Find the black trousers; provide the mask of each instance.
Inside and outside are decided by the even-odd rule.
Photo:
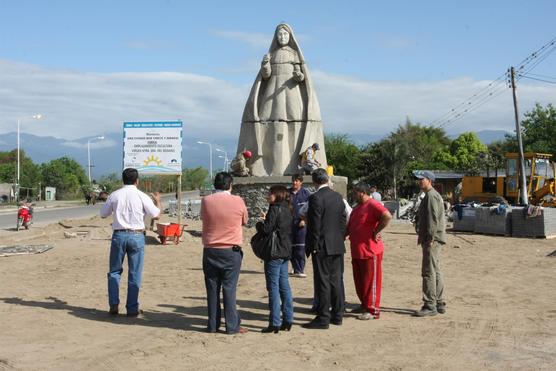
[[[317,316],[315,320],[321,324],[329,324],[331,320],[336,321],[341,321],[343,317],[344,307],[344,301],[342,289],[342,276],[343,254],[335,255],[318,254],[312,254],[312,260],[314,272],[314,280],[317,308]]]
[[[242,260],[242,252],[239,250],[233,250],[230,248],[204,248],[203,253],[203,267],[207,296],[208,318],[207,330],[210,332],[217,332],[221,324],[221,313],[220,292],[223,291],[223,298],[226,333],[233,334],[239,331],[241,321],[236,306],[236,291]]]

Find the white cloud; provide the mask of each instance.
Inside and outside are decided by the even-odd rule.
[[[415,39],[407,36],[388,34],[384,34],[380,33],[374,35],[373,38],[377,44],[385,48],[390,49],[407,49],[416,47],[420,43]]]
[[[173,120],[182,118],[185,132],[202,132],[230,137],[238,132],[244,103],[249,87],[235,86],[221,80],[193,74],[172,72],[126,73],[90,73],[42,68],[36,66],[0,60],[0,132],[16,131],[16,119],[39,112],[46,116],[40,122],[26,121],[21,124],[21,131],[41,135],[49,135],[66,139],[74,139],[121,131],[123,121]]]
[[[184,135],[210,139],[234,139],[238,137],[242,112],[252,79],[241,86],[207,76],[174,72],[125,73],[91,73],[50,69],[0,59],[0,132],[15,132],[17,119],[39,113],[46,115],[41,121],[27,120],[22,122],[21,131],[37,135],[64,138],[69,146],[85,145],[70,143],[75,139],[120,132],[124,121],[174,120],[182,119],[184,123]],[[466,99],[489,83],[468,78],[434,82],[385,82],[367,81],[353,77],[332,74],[321,71],[312,71],[326,132],[386,134],[405,122],[407,115],[415,122],[429,123]],[[468,130],[501,129],[512,131],[514,126],[511,93],[509,89],[500,96],[452,125],[445,127],[449,133],[456,133]],[[530,110],[536,101],[545,104],[555,101],[556,87],[520,82],[518,93],[521,113]],[[111,145],[107,140],[92,144],[96,146]]]
[[[405,123],[407,117],[422,124],[429,124],[488,85],[491,81],[479,81],[468,78],[431,82],[377,82],[361,80],[353,77],[330,74],[322,71],[314,71],[313,75],[325,124],[325,130],[349,133],[384,134],[396,129],[398,125]],[[505,90],[500,95],[456,121],[445,126],[446,131],[450,133],[459,133],[465,131],[476,131],[490,129],[512,131],[515,126],[513,116],[513,106],[510,88]],[[531,110],[536,102],[543,104],[553,103],[556,95],[556,86],[523,84],[519,85],[518,94],[521,113]]]
[[[91,141],[89,145],[90,149],[100,149],[113,147],[118,145],[121,143],[117,143],[113,140],[107,139],[103,140],[99,140]],[[87,146],[87,141],[82,140],[80,141],[67,141],[62,143],[63,146],[74,148],[78,148],[81,149]]]
[[[265,49],[265,50],[269,48],[273,39],[274,32],[264,33],[251,33],[242,31],[224,30],[213,30],[212,34],[221,38],[245,44],[253,48],[258,49]],[[299,34],[294,32],[297,42],[303,42],[304,44],[311,41],[311,37],[306,34]]]
[[[272,40],[272,33],[268,34],[260,33],[250,33],[241,31],[221,30],[215,30],[211,32],[217,36],[226,39],[246,44],[254,48],[268,48]]]

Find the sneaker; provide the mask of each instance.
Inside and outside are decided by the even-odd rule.
[[[437,304],[437,306],[436,308],[438,313],[441,314],[445,314],[446,312],[446,304],[444,303],[440,303],[442,304]]]
[[[355,314],[359,314],[368,313],[368,311],[364,308],[360,306],[356,308],[351,310],[350,313]]]
[[[414,316],[419,317],[434,316],[438,314],[438,313],[436,309],[430,309],[429,307],[425,306],[423,306],[420,310],[415,312]]]
[[[357,316],[357,319],[360,320],[366,321],[367,320],[375,319],[375,317],[370,313],[368,311]]]

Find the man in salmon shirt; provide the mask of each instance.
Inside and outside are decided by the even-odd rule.
[[[358,183],[353,188],[353,195],[357,205],[352,212],[347,226],[346,233],[350,240],[353,272],[356,291],[361,303],[359,307],[351,312],[359,314],[358,319],[363,320],[378,319],[380,315],[380,300],[382,281],[382,271],[381,266],[384,248],[380,233],[389,223],[392,217],[388,210],[379,202],[370,197],[370,186],[364,183]]]
[[[248,332],[246,328],[240,327],[241,321],[236,306],[236,291],[243,254],[241,247],[243,240],[243,226],[248,222],[248,215],[245,203],[241,197],[231,194],[233,177],[227,172],[221,172],[215,175],[214,183],[215,193],[204,197],[201,203],[202,239],[204,247],[203,256],[203,267],[207,296],[208,320],[207,331],[213,333],[219,330],[221,323],[221,314],[220,293],[222,289],[226,333],[231,334]]]

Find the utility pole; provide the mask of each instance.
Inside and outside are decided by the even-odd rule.
[[[515,70],[513,66],[510,69],[511,83],[513,98],[515,119],[516,129],[516,135],[518,143],[519,155],[519,164],[520,174],[519,178],[520,188],[520,203],[524,205],[528,205],[528,197],[526,180],[525,167],[524,154],[521,133],[521,127],[520,125],[518,109],[516,93],[515,74]]]

